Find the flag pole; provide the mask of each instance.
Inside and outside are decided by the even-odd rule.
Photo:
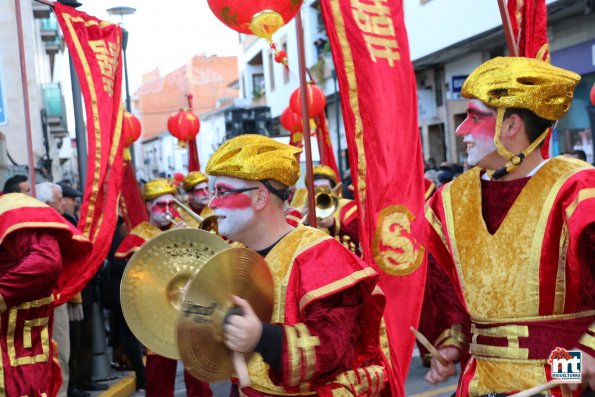
[[[515,41],[511,22],[509,13],[506,5],[505,0],[498,0],[498,5],[502,20],[503,28],[508,48],[510,55],[515,57],[519,56],[518,48]]]
[[[301,10],[299,10],[296,16],[296,30],[299,68],[301,107],[302,109],[302,123],[304,131],[308,131],[304,136],[304,143],[306,159],[306,185],[308,192],[307,198],[308,210],[308,220],[311,227],[316,227],[316,220],[314,195],[311,138],[309,133],[309,125],[308,102],[306,75],[305,56],[302,18],[301,17]]]
[[[15,5],[17,29],[21,75],[24,107],[25,119],[25,127],[27,147],[29,183],[30,181],[31,194],[35,197],[36,193],[35,189],[36,181],[32,142],[32,136],[28,84],[28,79],[27,75],[25,54],[23,38],[23,32],[20,0],[15,0]]]

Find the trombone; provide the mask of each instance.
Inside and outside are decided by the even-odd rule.
[[[185,213],[195,220],[198,224],[198,228],[204,230],[212,232],[218,235],[218,225],[217,221],[220,216],[212,215],[204,218],[197,214],[190,208],[174,197],[173,200]]]
[[[315,188],[315,207],[316,217],[318,220],[326,218],[333,215],[337,209],[339,204],[339,200],[341,196],[342,183],[340,183],[332,189],[325,186],[320,186]],[[307,213],[306,213],[300,223],[304,223],[307,219]]]

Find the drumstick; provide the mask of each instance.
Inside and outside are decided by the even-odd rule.
[[[239,385],[241,387],[245,387],[250,386],[250,378],[245,358],[244,354],[240,352],[233,351],[232,359],[234,368],[236,373],[238,377]]]
[[[417,339],[431,354],[441,365],[446,366],[448,365],[448,362],[427,339],[427,338],[412,326],[410,326],[410,330],[413,332]]]
[[[562,387],[564,385],[559,383],[558,383],[551,381],[546,383],[545,383],[525,390],[509,396],[510,397],[529,397],[539,393],[543,391],[548,390],[554,387],[558,386]]]

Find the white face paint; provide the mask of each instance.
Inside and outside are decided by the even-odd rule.
[[[480,165],[480,161],[487,157],[491,153],[497,151],[494,141],[496,122],[496,112],[492,109],[480,101],[475,99],[468,102],[467,109],[467,117],[456,130],[456,134],[463,137],[463,142],[467,147],[467,163],[471,166]]]
[[[150,223],[158,227],[165,227],[169,225],[173,216],[172,211],[175,211],[174,206],[173,195],[169,194],[165,194],[167,195],[160,196],[151,201],[148,206],[149,210],[150,218]]]
[[[200,206],[205,206],[209,203],[210,199],[210,194],[208,190],[208,182],[201,182],[194,187],[191,193],[192,201],[195,205]]]
[[[325,179],[317,179],[319,180],[314,180],[313,185],[316,187],[321,186],[325,186],[332,189],[331,183],[329,180]]]
[[[255,217],[255,212],[252,206],[252,202],[251,191],[241,192],[236,192],[226,195],[225,192],[253,187],[241,179],[226,177],[218,177],[215,186],[215,190],[221,193],[215,195],[209,205],[213,210],[215,214],[222,217],[218,221],[218,229],[219,233],[233,240],[242,241],[240,233],[245,233],[250,227]]]

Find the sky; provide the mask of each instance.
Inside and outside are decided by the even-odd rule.
[[[183,65],[195,55],[215,55],[224,56],[237,55],[239,46],[238,41],[238,33],[227,27],[216,18],[208,6],[207,0],[176,0],[172,1],[154,0],[79,0],[83,5],[77,9],[100,19],[121,23],[121,17],[116,15],[111,16],[106,12],[108,8],[123,6],[135,8],[136,12],[132,15],[123,16],[123,25],[130,34],[126,51],[128,66],[130,92],[134,93],[140,84],[142,75],[157,68],[163,75]]]

